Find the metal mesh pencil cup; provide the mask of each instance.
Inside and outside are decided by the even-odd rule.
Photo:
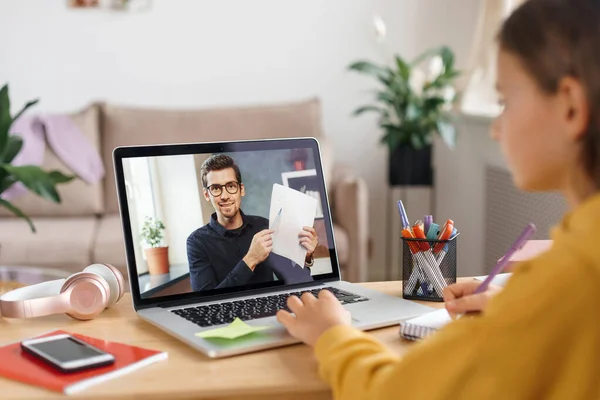
[[[448,240],[436,240],[401,238],[403,251],[402,266],[403,298],[414,300],[432,301],[443,302],[443,289],[457,280],[457,235]]]

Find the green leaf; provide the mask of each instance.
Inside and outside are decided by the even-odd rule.
[[[47,173],[54,182],[56,184],[66,183],[71,181],[76,177],[74,176],[69,176],[65,175],[59,171],[54,170]]]
[[[401,144],[402,140],[402,130],[397,126],[389,124],[384,124],[380,126],[384,129],[385,134],[381,139],[381,143],[387,144],[390,149],[394,149]]]
[[[423,104],[423,108],[429,111],[436,109],[441,106],[445,104],[445,100],[443,98],[439,97],[432,97],[427,99],[426,99]]]
[[[408,80],[410,75],[410,67],[401,57],[397,55],[395,58],[397,68],[400,75],[404,80]]]
[[[21,149],[23,145],[23,139],[19,136],[13,135],[9,135],[6,145],[4,149],[0,155],[0,163],[11,163],[15,157]]]
[[[35,233],[36,231],[35,227],[31,219],[27,216],[18,208],[11,203],[1,198],[0,199],[0,206],[3,206],[17,216],[25,220],[29,225],[32,232]]]
[[[424,145],[421,139],[420,135],[415,134],[410,136],[410,141],[413,148],[418,150],[425,146]]]
[[[2,170],[0,170],[0,194],[2,193],[15,183],[16,183],[16,181],[13,176],[9,175],[6,171]]]
[[[391,105],[393,106],[395,104],[396,98],[394,94],[387,91],[380,91],[379,93],[378,91],[376,98],[380,101],[387,105]]]
[[[450,149],[454,149],[456,142],[456,130],[454,126],[450,123],[442,120],[437,123],[437,129],[440,135],[444,141]]]
[[[389,68],[380,66],[368,61],[358,61],[351,64],[348,68],[350,70],[373,76],[377,78],[385,85],[389,85],[393,72]]]
[[[439,48],[439,53],[442,59],[446,71],[451,70],[453,70],[454,66],[454,54],[450,48],[446,46],[443,46]]]
[[[38,103],[39,99],[35,99],[35,100],[30,101],[24,106],[22,110],[19,111],[13,119],[13,121],[15,121],[29,108],[34,105]]]
[[[4,151],[8,138],[8,134],[9,130],[12,120],[10,114],[10,105],[8,83],[0,89],[0,152]]]
[[[30,165],[20,166],[15,166],[3,164],[0,167],[15,177],[16,180],[21,182],[30,190],[42,197],[57,203],[60,203],[60,197],[55,187],[55,183],[54,179],[59,177],[55,174],[54,176],[45,172],[39,167]]]
[[[432,56],[439,54],[440,50],[440,48],[432,48],[434,49],[429,49],[425,51],[420,55],[408,64],[412,67],[415,67],[421,63],[426,59]]]
[[[360,107],[353,112],[353,115],[356,116],[360,115],[363,113],[371,111],[381,113],[384,111],[380,108],[375,106],[363,106],[361,107]]]
[[[446,80],[450,80],[459,76],[460,74],[461,76],[461,71],[455,70],[448,70],[450,71],[446,71],[443,76]]]
[[[415,120],[420,118],[421,116],[421,111],[417,104],[413,103],[409,103],[406,109],[406,118],[409,120]]]

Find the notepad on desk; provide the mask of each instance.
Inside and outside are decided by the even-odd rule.
[[[66,374],[46,365],[46,363],[29,355],[22,350],[19,342],[10,344],[0,347],[0,378],[3,377],[68,395],[74,394],[93,386],[132,372],[138,369],[153,363],[167,358],[167,353],[158,350],[148,349],[117,342],[72,333],[75,337],[115,356],[115,363],[110,365]],[[56,330],[37,337],[68,333],[61,330]]]
[[[452,321],[452,319],[446,309],[442,309],[432,312],[401,322],[400,327],[400,336],[408,340],[416,340],[423,339],[440,329]]]

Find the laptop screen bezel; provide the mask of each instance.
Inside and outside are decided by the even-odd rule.
[[[134,146],[121,146],[113,149],[113,160],[121,220],[124,238],[131,293],[135,309],[144,308],[174,303],[196,303],[212,301],[216,299],[277,290],[286,290],[290,285],[267,283],[230,288],[218,289],[164,296],[153,298],[142,298],[140,291],[134,247],[123,168],[123,160],[129,158],[224,153],[231,153],[249,151],[282,150],[293,149],[309,149],[313,151],[315,164],[321,192],[325,194],[323,204],[323,217],[326,222],[326,230],[332,267],[332,273],[315,276],[312,285],[320,283],[340,280],[340,273],[327,191],[324,179],[320,148],[316,138],[294,138],[292,139],[276,139],[254,140],[224,142],[192,143]]]

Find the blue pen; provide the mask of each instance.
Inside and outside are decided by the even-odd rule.
[[[458,234],[458,230],[455,228],[453,228],[453,231],[449,239],[450,240],[451,240]],[[447,252],[449,247],[449,246],[448,242],[444,247],[444,249],[443,250]]]
[[[401,200],[398,200],[397,203],[398,208],[402,223],[403,228],[409,228],[410,226],[409,220],[406,213],[405,209]]]
[[[276,224],[279,220],[281,216],[282,210],[282,208],[281,207],[277,214],[272,225],[271,224],[271,229],[273,229],[274,228]]]

